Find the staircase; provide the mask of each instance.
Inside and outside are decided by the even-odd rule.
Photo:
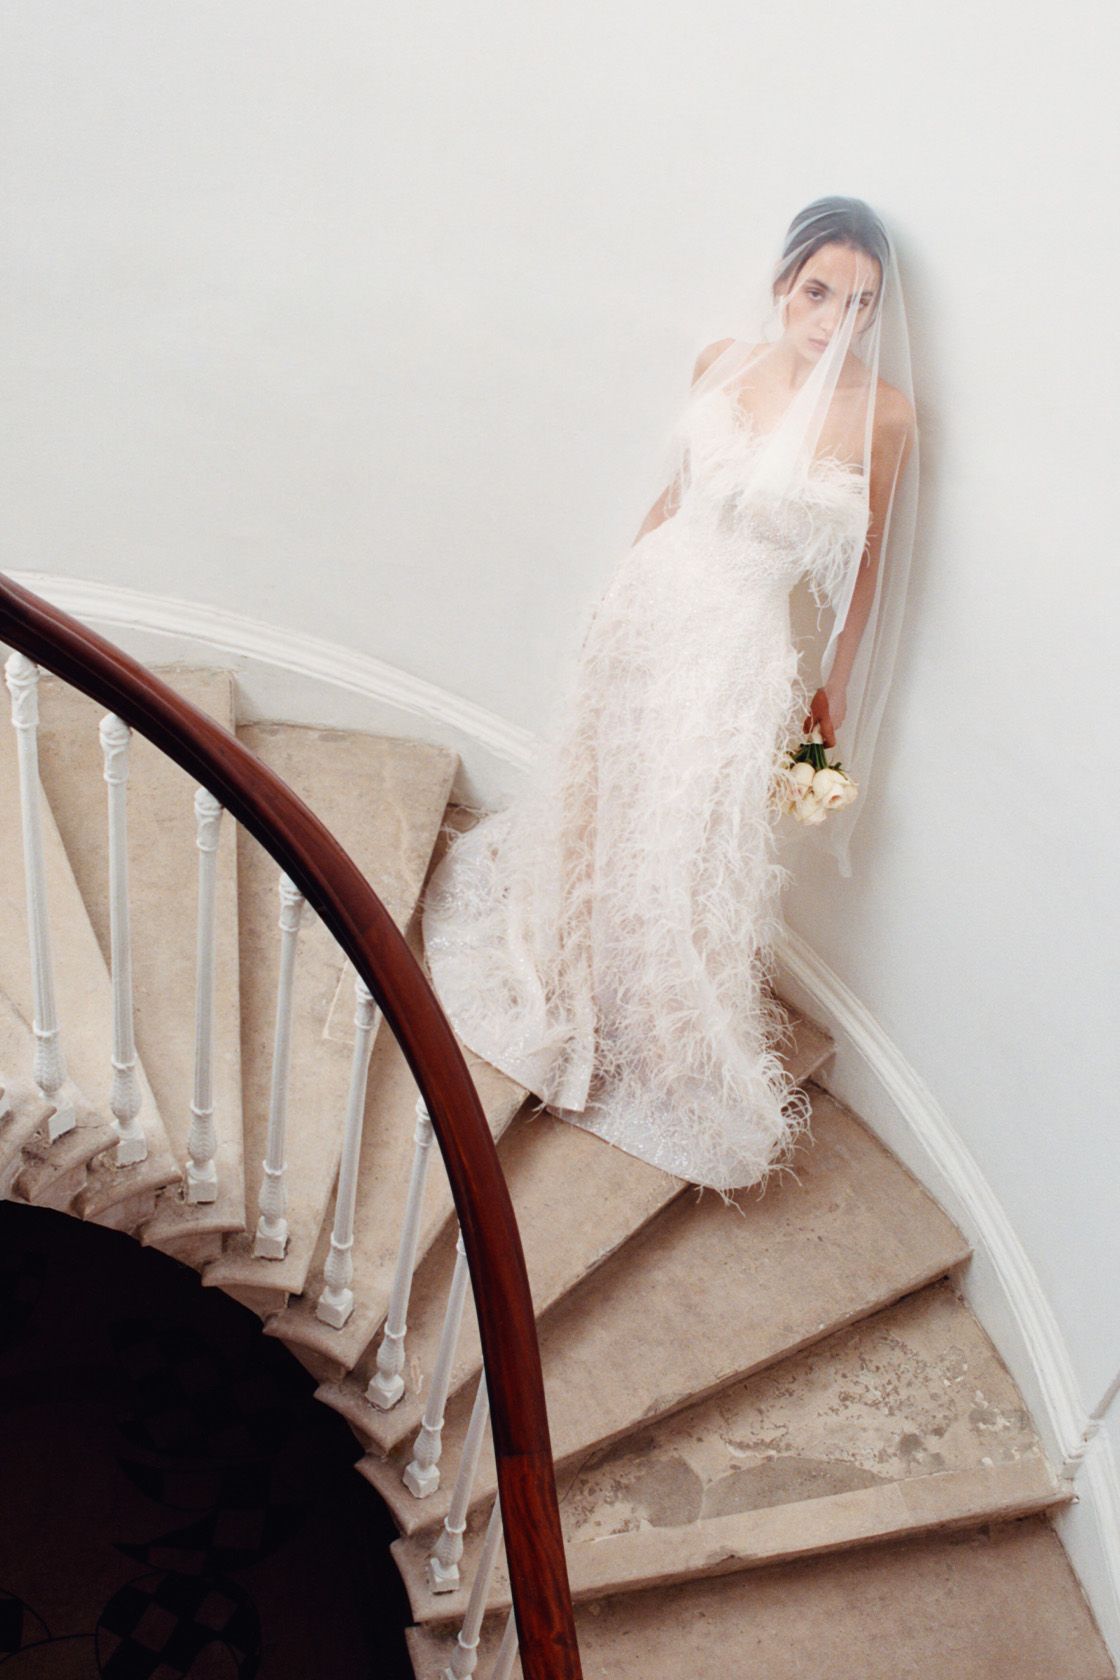
[[[636,1680],[1102,1680],[1116,1675],[1047,1518],[1067,1500],[1006,1372],[952,1285],[968,1251],[957,1229],[866,1129],[813,1081],[831,1052],[823,1033],[791,1010],[786,1060],[812,1102],[812,1131],[770,1186],[723,1202],[538,1112],[503,1075],[470,1060],[515,1205],[533,1291],[584,1674]],[[277,867],[245,832],[223,832],[217,852],[213,1090],[217,1197],[192,1202],[183,1183],[192,1130],[198,860],[191,779],[136,736],[129,769],[129,869],[141,1160],[117,1165],[121,1128],[109,1105],[114,1016],[99,708],[57,681],[40,684],[44,852],[66,1080],[49,1106],[37,1085],[14,730],[0,731],[0,996],[0,1191],[125,1231],[184,1262],[253,1310],[319,1380],[319,1399],[345,1416],[366,1451],[358,1466],[392,1510],[401,1537],[393,1548],[415,1616],[409,1643],[417,1680],[510,1673],[509,1584],[499,1545],[492,1573],[483,1557],[497,1482],[493,1448],[478,1432],[481,1339],[469,1300],[457,1337],[444,1332],[458,1264],[448,1181],[436,1164],[422,1187],[400,1399],[385,1409],[369,1400],[397,1273],[402,1214],[414,1168],[416,1084],[388,1030],[376,1031],[364,1105],[347,1313],[325,1311],[355,1033],[353,971],[321,922],[306,910],[299,928],[287,1117],[287,1240],[280,1258],[261,1257],[254,1237],[269,1116],[281,943]],[[444,826],[456,763],[442,748],[278,724],[237,726],[235,690],[227,673],[175,670],[165,679],[237,734],[310,804],[355,859],[415,948],[422,885]],[[433,1414],[426,1384],[442,1356],[448,1401]],[[51,1110],[71,1103],[76,1124],[51,1142]],[[458,1474],[478,1451],[474,1479]]]

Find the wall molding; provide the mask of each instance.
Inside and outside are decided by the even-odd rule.
[[[395,736],[418,734],[471,756],[472,770],[459,789],[464,798],[484,806],[502,802],[530,770],[540,739],[532,732],[440,686],[345,646],[207,604],[104,583],[35,572],[12,572],[13,579],[113,637],[139,658],[169,661],[196,659],[237,670],[242,680],[246,722],[281,716],[291,721],[324,726],[372,728]],[[281,699],[286,709],[279,715],[274,708]]]
[[[1055,1528],[1095,1615],[1098,1625],[1115,1661],[1120,1655],[1120,1464],[1109,1432],[1102,1427],[1090,1441],[1077,1481],[1077,1503],[1056,1515]]]

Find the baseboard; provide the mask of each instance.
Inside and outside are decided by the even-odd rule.
[[[10,574],[19,582],[100,631],[145,663],[197,663],[231,669],[237,673],[241,722],[282,720],[326,728],[363,729],[402,738],[422,738],[458,751],[466,766],[456,784],[456,796],[463,802],[486,809],[504,803],[522,782],[539,746],[535,734],[435,684],[340,645],[208,605],[109,584],[28,572]]]
[[[1120,1463],[1108,1429],[1104,1425],[1088,1444],[1076,1482],[1078,1500],[1056,1516],[1055,1526],[1072,1566],[1084,1589],[1104,1639],[1115,1661],[1120,1658]]]

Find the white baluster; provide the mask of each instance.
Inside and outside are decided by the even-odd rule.
[[[508,1680],[512,1673],[514,1663],[518,1655],[518,1640],[515,1616],[512,1609],[508,1616],[503,1636],[491,1675],[491,1680]]]
[[[414,1456],[403,1475],[404,1484],[416,1498],[427,1498],[438,1488],[440,1481],[439,1463],[442,1447],[443,1416],[469,1281],[469,1270],[461,1232],[456,1249],[456,1261],[428,1399],[414,1448]]]
[[[441,1680],[469,1680],[477,1665],[477,1648],[491,1582],[502,1537],[500,1502],[495,1499],[469,1601],[467,1612],[448,1666],[444,1669]]]
[[[109,1102],[119,1140],[114,1154],[120,1166],[141,1162],[147,1157],[147,1140],[138,1120],[142,1098],[136,1072],[137,1059],[134,1040],[127,844],[127,789],[131,732],[122,719],[110,714],[101,721],[100,734],[108,796],[110,934],[114,1032],[113,1079]]]
[[[213,1062],[215,1015],[217,857],[222,808],[218,800],[204,787],[195,792],[196,841],[199,857],[198,921],[197,926],[194,1086],[191,1105],[192,1122],[187,1145],[186,1198],[190,1204],[214,1203],[218,1196],[217,1141],[214,1123]]]
[[[426,1106],[421,1097],[416,1104],[417,1120],[413,1163],[401,1239],[384,1334],[377,1353],[377,1369],[366,1389],[366,1399],[382,1409],[390,1409],[403,1396],[405,1385],[401,1374],[405,1362],[404,1339],[406,1331],[406,1315],[415,1265],[421,1212],[428,1166],[434,1134]]]
[[[466,1526],[468,1509],[489,1414],[488,1392],[485,1371],[480,1378],[449,1509],[435,1547],[427,1562],[427,1580],[430,1591],[437,1594],[456,1590],[460,1583],[459,1562],[464,1550],[463,1537]]]
[[[278,883],[281,900],[280,930],[282,935],[266,1158],[259,1200],[260,1213],[253,1250],[255,1257],[278,1259],[283,1258],[288,1238],[288,1225],[286,1219],[285,1142],[292,1046],[292,1017],[295,967],[298,939],[305,901],[293,882],[285,874]]]
[[[367,1084],[377,1011],[372,995],[360,977],[356,977],[355,1039],[330,1251],[325,1268],[325,1287],[316,1305],[316,1317],[336,1328],[344,1326],[353,1308],[354,1296],[349,1286],[353,1277],[352,1248],[358,1174]]]
[[[37,744],[39,671],[23,654],[13,653],[5,664],[5,678],[12,697],[12,719],[17,735],[35,1036],[34,1078],[50,1109],[47,1122],[49,1140],[53,1142],[76,1126],[74,1106],[59,1095],[66,1078],[66,1064],[60,1042],[55,1000],[46,893],[45,860],[41,818]]]

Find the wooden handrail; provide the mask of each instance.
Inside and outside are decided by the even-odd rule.
[[[444,1159],[471,1271],[492,1410],[492,1426],[511,1584],[525,1680],[581,1680],[533,1309],[519,1232],[489,1126],[450,1026],[399,930],[353,861],[315,815],[279,777],[224,729],[125,653],[53,605],[0,574],[0,640],[116,713],[218,798],[288,874],[353,962],[399,1041],[426,1103]]]

